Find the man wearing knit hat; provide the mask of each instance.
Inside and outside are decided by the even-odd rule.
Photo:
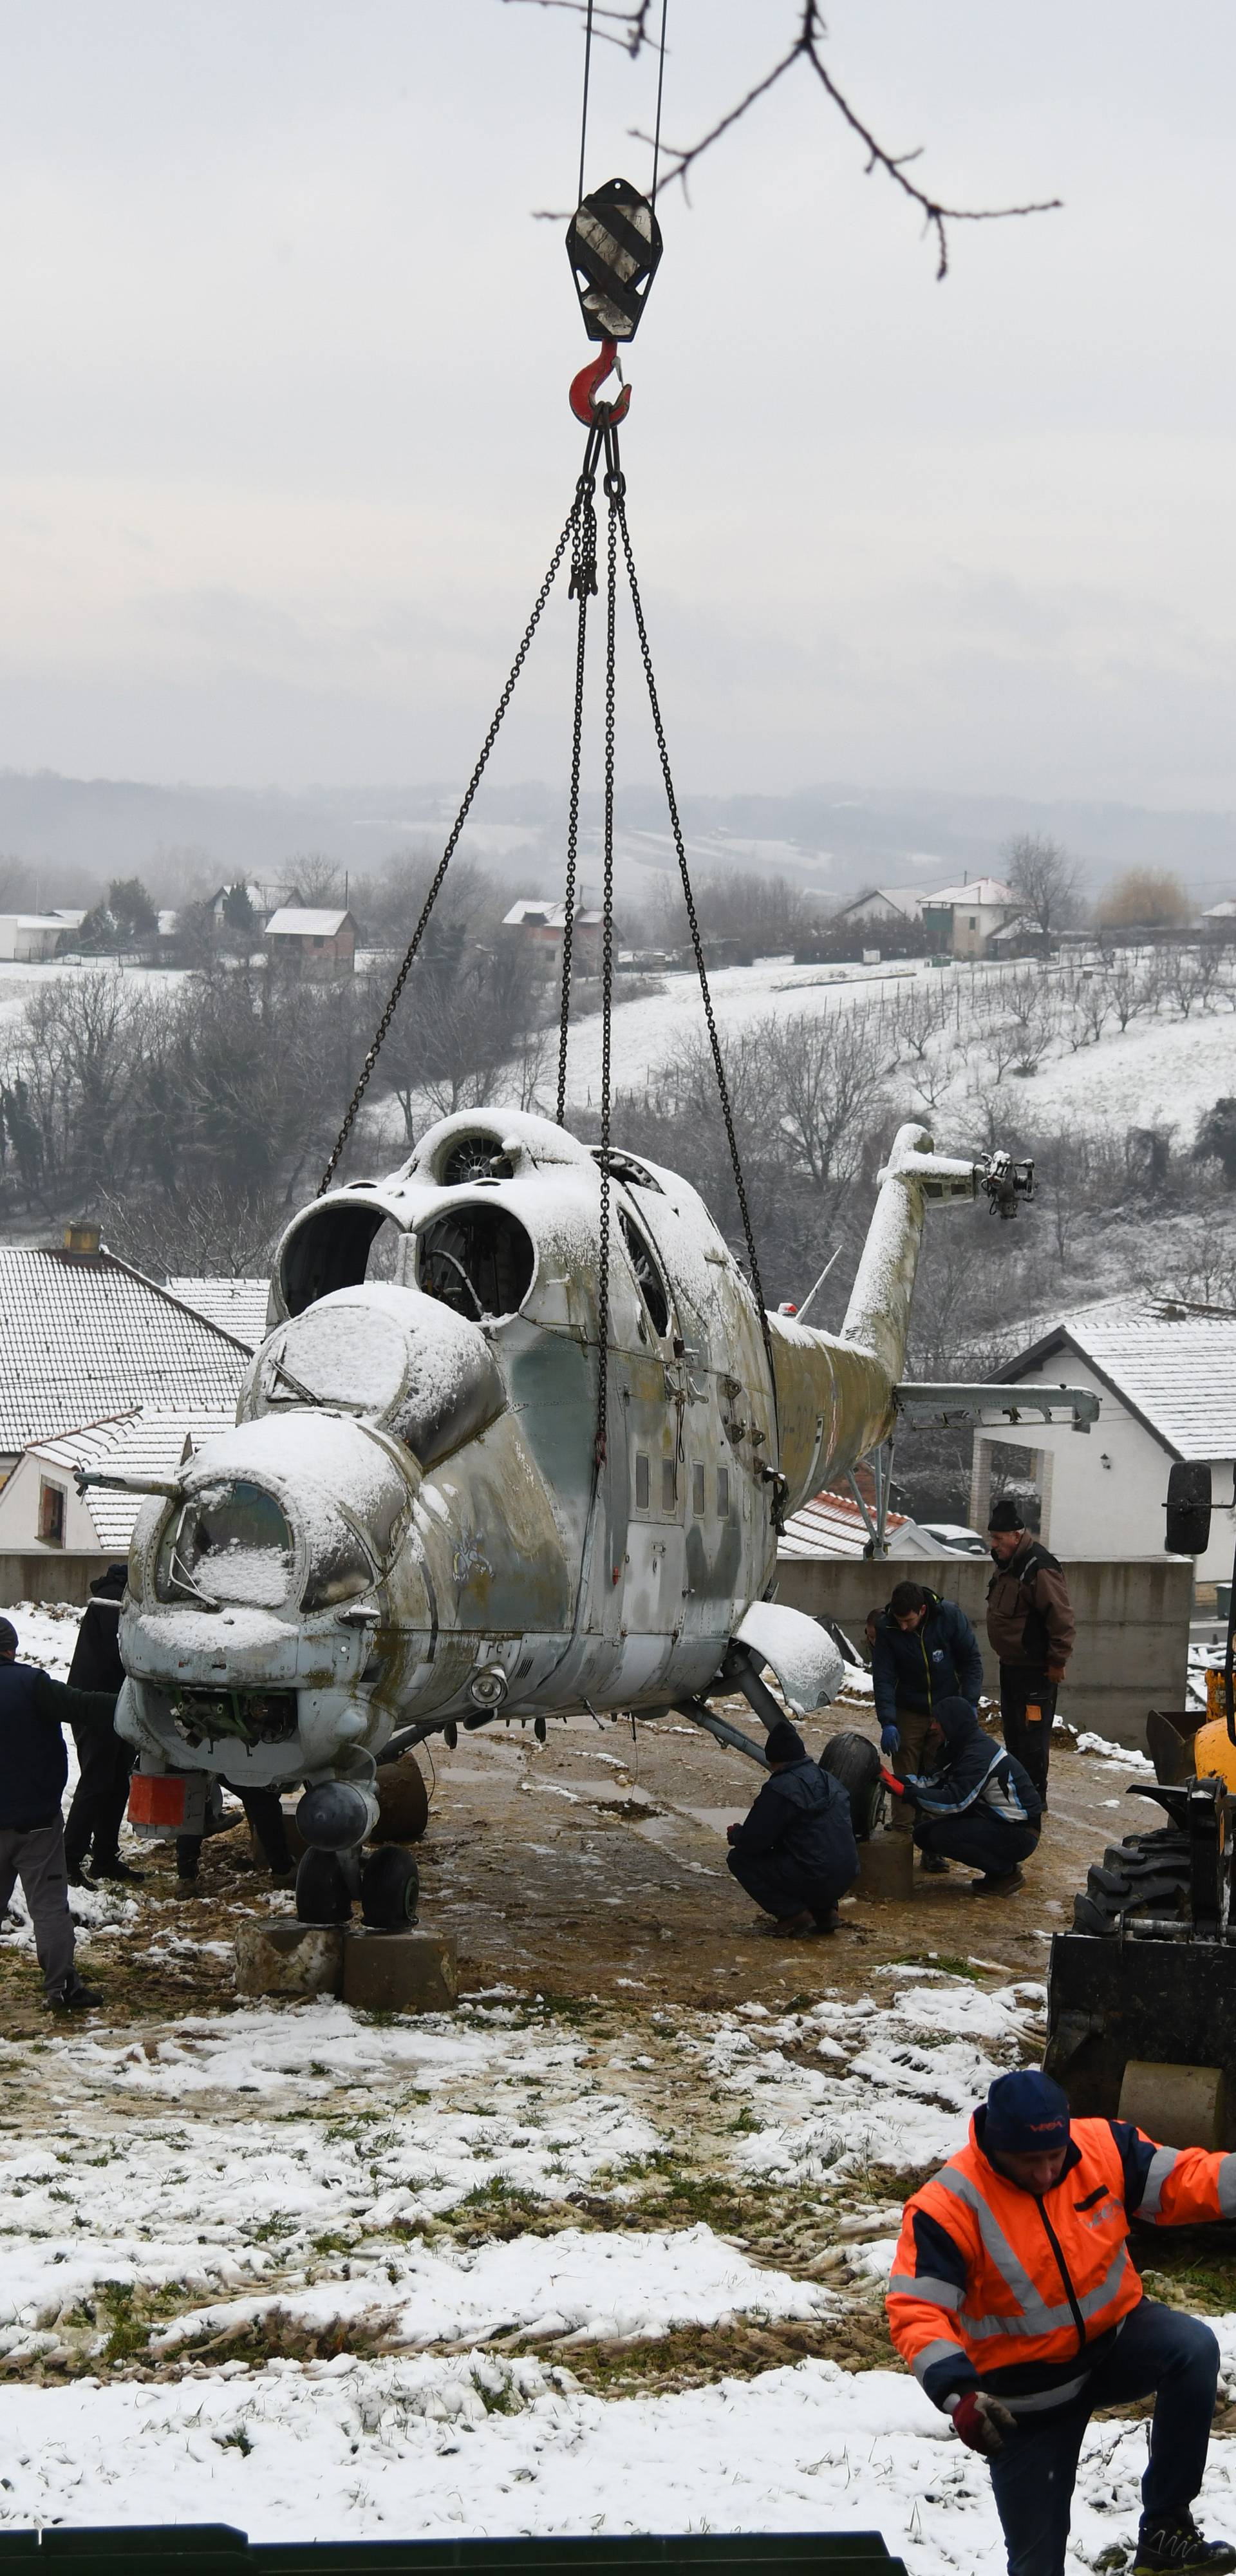
[[[773,1920],[763,1929],[788,1937],[835,1930],[838,1899],[858,1873],[858,1859],[847,1792],[843,1784],[810,1760],[798,1731],[784,1718],[770,1728],[764,1745],[769,1775],[742,1824],[728,1827],[728,1867],[738,1883]]]
[[[1094,2410],[1155,2397],[1137,2543],[1128,2576],[1196,2576],[1236,2570],[1236,2549],[1203,2539],[1189,2510],[1202,2485],[1220,2361],[1216,2338],[1200,2320],[1147,2298],[1126,2244],[1132,2216],[1159,2227],[1236,2216],[1236,2155],[1160,2147],[1122,2119],[1071,2118],[1065,2093],[1039,2070],[1020,2070],[997,2078],[971,2120],[969,2143],[907,2202],[887,2299],[892,2339],[929,2399],[950,2418],[960,2439],[988,2460],[1012,2576],[1064,2576],[1072,2496],[1083,2437]]]
[[[996,1569],[987,1591],[987,1628],[989,1641],[999,1661],[1002,1728],[1007,1749],[1022,1763],[1046,1807],[1051,1733],[1057,1696],[1075,1640],[1076,1626],[1065,1578],[1057,1558],[1024,1526],[1021,1510],[1011,1498],[1001,1498],[992,1508],[988,1525],[990,1550]]]

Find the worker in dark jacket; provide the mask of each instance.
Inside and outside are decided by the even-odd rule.
[[[1051,1733],[1058,1693],[1076,1637],[1076,1625],[1064,1575],[1057,1559],[1023,1525],[1020,1509],[1011,1498],[1002,1498],[992,1508],[987,1531],[996,1569],[986,1593],[988,1639],[999,1660],[1002,1725],[1006,1744],[1028,1771],[1046,1807]]]
[[[770,1774],[742,1824],[729,1827],[728,1868],[747,1893],[774,1921],[769,1928],[779,1934],[794,1935],[835,1930],[838,1900],[858,1873],[858,1858],[845,1787],[808,1758],[800,1735],[784,1718],[768,1732],[765,1749]]]
[[[19,1878],[31,1917],[48,2006],[59,2011],[82,2011],[102,2000],[81,1981],[74,1967],[75,1934],[68,1903],[61,1808],[68,1767],[62,1732],[64,1722],[110,1720],[115,1702],[108,1695],[84,1693],[56,1681],[40,1669],[17,1661],[18,1633],[7,1619],[0,1618],[0,1917],[4,1913]]]
[[[983,1683],[982,1658],[972,1626],[957,1603],[947,1601],[928,1588],[908,1580],[897,1584],[876,1624],[872,1663],[875,1709],[881,1725],[881,1747],[900,1780],[923,1769],[925,1740],[937,1705],[960,1695],[977,1706]],[[938,1852],[923,1850],[923,1867],[931,1874],[944,1874],[948,1863]],[[910,1814],[901,1801],[894,1801],[893,1827],[909,1828]]]
[[[75,1717],[73,1731],[79,1765],[79,1779],[64,1828],[65,1858],[70,1884],[90,1885],[99,1879],[134,1881],[143,1876],[119,1857],[119,1832],[127,1804],[134,1749],[117,1735],[110,1715],[105,1722]],[[117,1562],[90,1583],[92,1597],[83,1614],[68,1676],[69,1686],[82,1692],[109,1693],[113,1706],[126,1677],[119,1649],[119,1613],[126,1585],[127,1567]],[[89,1853],[92,1874],[85,1871]]]
[[[1042,1800],[1020,1761],[986,1735],[970,1703],[959,1697],[943,1701],[935,1712],[935,1731],[928,1741],[928,1754],[938,1741],[940,1757],[928,1773],[900,1781],[886,1771],[885,1780],[912,1815],[915,1841],[926,1853],[938,1853],[976,1867],[983,1873],[972,1885],[979,1894],[1009,1894],[1022,1884],[1021,1864],[1033,1852],[1039,1840]]]

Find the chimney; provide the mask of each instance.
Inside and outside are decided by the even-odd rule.
[[[101,1247],[101,1229],[99,1223],[83,1218],[68,1222],[64,1230],[63,1247],[68,1254],[85,1257],[97,1257]]]

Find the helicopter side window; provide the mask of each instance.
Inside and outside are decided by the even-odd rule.
[[[474,1322],[517,1312],[531,1285],[535,1263],[532,1241],[520,1221],[499,1205],[465,1202],[434,1218],[419,1235],[419,1283],[423,1291]]]
[[[619,1222],[641,1297],[654,1331],[658,1337],[664,1338],[670,1330],[670,1313],[668,1296],[658,1267],[648,1244],[625,1209],[619,1209]]]
[[[692,1471],[692,1509],[694,1517],[701,1519],[705,1516],[706,1506],[705,1483],[705,1468],[703,1462],[695,1462]]]

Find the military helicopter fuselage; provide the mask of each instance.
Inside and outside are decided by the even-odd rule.
[[[376,1814],[374,1764],[394,1736],[578,1709],[652,1711],[706,1695],[743,1633],[801,1709],[830,1697],[840,1671],[836,1649],[818,1624],[770,1606],[779,1519],[890,1431],[926,1197],[973,1197],[985,1167],[935,1156],[921,1128],[899,1131],[840,1336],[771,1315],[765,1335],[751,1289],[695,1189],[678,1175],[621,1151],[610,1154],[606,1442],[597,1455],[601,1175],[596,1154],[561,1128],[531,1115],[486,1110],[438,1123],[391,1179],[336,1188],[294,1219],[277,1252],[266,1337],[243,1381],[236,1429],[203,1445],[143,1507],[134,1530],[120,1640],[128,1676],[116,1722],[152,1769],[211,1772],[238,1787],[303,1782],[350,1788],[352,1821]]]

